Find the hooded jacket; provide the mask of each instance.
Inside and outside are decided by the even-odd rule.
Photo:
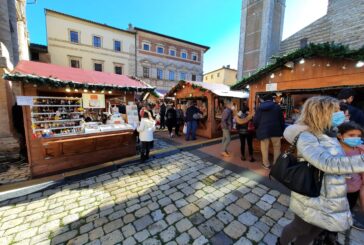
[[[364,155],[358,155],[350,157],[345,156],[344,152],[341,147],[337,139],[328,136],[324,134],[316,136],[309,132],[307,126],[295,124],[287,128],[284,133],[284,137],[288,142],[292,143],[297,135],[301,132],[297,144],[297,156],[303,158],[312,165],[324,172],[323,180],[319,197],[311,198],[291,191],[290,209],[297,215],[307,222],[330,231],[344,231],[350,228],[352,223],[352,219],[347,198],[346,174],[364,172]]]
[[[280,137],[283,135],[284,127],[284,119],[282,111],[279,105],[278,105],[272,101],[265,101],[259,106],[254,117],[254,125],[256,129],[256,136],[258,140],[268,139],[274,137]]]

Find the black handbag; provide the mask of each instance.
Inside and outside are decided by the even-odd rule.
[[[294,153],[297,143],[300,134],[294,139],[293,143],[286,152],[282,153],[278,158],[276,162],[272,167],[269,175],[292,191],[310,197],[318,197],[320,194],[323,176],[324,173],[303,159],[302,160],[297,158]]]

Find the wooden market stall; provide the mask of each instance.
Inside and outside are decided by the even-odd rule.
[[[32,177],[44,176],[56,173],[61,173],[71,169],[76,169],[104,162],[118,159],[136,154],[136,146],[133,126],[131,125],[138,117],[135,105],[126,106],[127,117],[120,114],[119,107],[134,101],[135,93],[149,91],[154,89],[143,82],[127,76],[101,72],[85,70],[29,61],[20,61],[12,73],[6,74],[4,78],[13,82],[22,83],[22,96],[17,96],[17,104],[22,105],[28,158],[30,166]]]
[[[234,91],[231,91],[229,87],[223,84],[214,84],[201,82],[185,81],[181,81],[166,94],[166,97],[175,97],[175,104],[181,104],[183,110],[186,110],[186,105],[188,101],[194,101],[197,103],[197,107],[203,112],[203,119],[199,120],[198,128],[196,134],[199,136],[207,138],[214,138],[222,136],[221,123],[221,115],[223,110],[224,100],[228,98],[239,110],[244,100],[248,99],[248,94]]]
[[[232,87],[233,90],[244,90],[248,88],[250,92],[249,101],[249,107],[253,110],[259,106],[259,97],[269,93],[273,94],[277,103],[279,103],[283,111],[287,125],[294,123],[299,114],[300,107],[307,98],[317,95],[328,95],[336,97],[340,90],[347,87],[353,88],[357,93],[354,104],[364,110],[364,49],[354,50],[350,50],[345,46],[334,44],[325,43],[323,44],[311,44],[304,48],[300,49],[281,57],[276,57],[274,62],[251,76],[244,79]]]

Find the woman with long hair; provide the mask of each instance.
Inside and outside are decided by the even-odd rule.
[[[292,241],[296,245],[310,244],[324,229],[339,232],[349,229],[352,223],[352,219],[347,198],[346,175],[354,173],[359,173],[364,171],[364,155],[346,156],[339,142],[336,137],[336,133],[332,133],[332,128],[336,128],[345,121],[345,114],[340,110],[339,101],[334,98],[326,96],[317,96],[309,99],[305,102],[302,112],[296,124],[288,127],[284,132],[284,136],[291,144],[298,136],[297,147],[297,157],[303,159],[324,173],[321,189],[319,197],[309,197],[291,191],[290,208],[295,214],[294,220],[283,229],[281,236],[278,240],[277,244],[287,245]]]

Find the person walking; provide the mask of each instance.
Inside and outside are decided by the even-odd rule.
[[[161,102],[160,111],[160,129],[165,129],[165,118],[166,110],[166,106],[164,101]]]
[[[176,136],[180,136],[180,127],[184,125],[184,113],[182,109],[181,108],[181,104],[177,104],[176,115],[176,123],[175,132]]]
[[[176,110],[175,109],[174,104],[173,104],[169,106],[166,112],[166,123],[170,137],[172,138],[174,136],[173,132],[173,128],[176,126],[177,120]]]
[[[186,111],[186,118],[187,128],[187,132],[185,137],[186,141],[189,141],[191,136],[192,140],[196,140],[196,134],[198,122],[198,115],[202,115],[201,111],[196,107],[196,103],[195,101],[191,102],[189,100],[188,105],[188,107]]]
[[[250,161],[250,162],[254,162],[255,160],[253,156],[253,133],[248,130],[248,124],[251,123],[254,114],[253,113],[249,113],[249,108],[244,108],[244,111],[239,111],[239,112],[234,118],[236,122],[236,127],[239,133],[240,142],[241,160],[244,161],[246,160],[245,153],[245,143],[247,143],[248,150]]]
[[[358,124],[362,127],[364,127],[364,112],[360,109],[352,105],[352,104],[354,100],[355,92],[353,89],[349,88],[344,88],[339,92],[338,97],[339,100],[347,105],[350,116],[350,121],[353,121]]]
[[[330,129],[338,126],[344,122],[345,118],[344,114],[340,109],[338,100],[328,96],[317,96],[309,98],[305,103],[302,112],[296,124],[289,126],[284,132],[285,139],[292,144],[297,138],[297,144],[296,146],[298,159],[303,158],[311,165],[323,172],[323,178],[320,195],[317,197],[310,197],[302,195],[292,191],[290,201],[290,209],[295,214],[294,219],[291,223],[285,226],[276,244],[287,245],[294,241],[294,245],[303,245],[310,244],[324,229],[336,232],[341,232],[349,229],[352,223],[352,219],[346,194],[347,194],[346,179],[347,174],[364,172],[364,155],[346,156],[339,142],[336,137],[331,137]]]
[[[273,97],[270,93],[262,97],[262,101],[263,100],[257,110],[253,120],[256,131],[256,138],[260,141],[262,157],[262,164],[264,168],[269,169],[271,165],[269,161],[269,146],[270,140],[273,145],[274,157],[273,164],[275,162],[281,152],[281,138],[283,134],[284,128],[284,119],[282,111],[280,106],[273,102]]]
[[[138,133],[139,131],[139,136],[141,143],[141,161],[144,162],[149,159],[149,154],[152,141],[153,142],[154,138],[153,133],[154,135],[155,127],[155,122],[148,111],[145,111],[141,120],[140,124],[137,128]]]
[[[230,155],[230,153],[228,151],[228,147],[231,141],[231,137],[230,132],[232,130],[233,124],[233,116],[232,105],[231,101],[225,101],[224,105],[225,107],[222,114],[221,125],[223,134],[222,139],[223,152],[221,154],[225,157],[231,156]]]

